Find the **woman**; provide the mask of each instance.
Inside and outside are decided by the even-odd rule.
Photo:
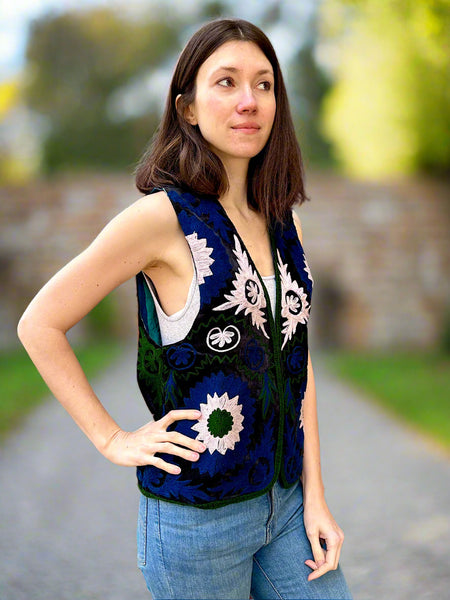
[[[141,495],[138,530],[138,562],[153,598],[267,598],[347,598],[351,597],[338,564],[343,537],[325,502],[321,477],[314,377],[307,345],[307,326],[313,281],[303,252],[300,223],[291,206],[304,200],[301,156],[295,137],[282,76],[273,47],[262,31],[246,21],[226,19],[205,24],[187,43],[176,66],[163,119],[155,139],[136,170],[136,185],[145,195],[113,219],[87,249],[53,277],[31,302],[19,324],[19,337],[52,391],[99,451],[116,465],[136,466]],[[84,375],[64,334],[120,283],[137,276],[139,324],[138,382],[155,420],[132,432],[123,431],[106,412]]]

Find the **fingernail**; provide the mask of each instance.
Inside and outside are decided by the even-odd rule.
[[[204,444],[200,443],[199,443],[197,447],[199,451],[203,451],[206,450],[206,446]]]
[[[177,466],[175,470],[174,468],[174,474],[180,474],[181,472],[181,468],[178,467]]]
[[[199,458],[199,454],[198,454],[194,452],[192,453],[191,454],[191,459],[193,460],[197,460]]]

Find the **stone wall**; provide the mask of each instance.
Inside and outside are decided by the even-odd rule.
[[[60,176],[50,181],[35,181],[26,186],[0,188],[0,273],[2,292],[0,298],[0,316],[2,324],[0,338],[0,348],[17,343],[16,328],[18,320],[29,301],[46,281],[76,255],[85,249],[111,218],[142,195],[135,187],[131,177],[123,176],[91,174],[79,176]],[[129,281],[113,292],[121,316],[117,321],[116,332],[124,334],[135,326],[135,299],[134,281]],[[84,335],[85,325],[83,321],[71,334],[80,337]]]
[[[449,241],[450,221],[449,182],[420,179],[410,179],[390,185],[359,183],[329,174],[312,173],[307,179],[307,187],[311,200],[298,209],[304,229],[304,243],[313,275],[317,281],[311,316],[311,326],[318,341],[330,345],[342,345],[354,348],[405,348],[416,347],[429,348],[441,342],[450,299],[450,248]]]
[[[354,348],[431,347],[440,342],[448,307],[450,251],[448,237],[450,221],[449,188],[446,182],[418,179],[389,185],[359,183],[328,173],[308,173],[306,184],[311,201],[298,208],[302,224],[305,249],[315,282],[311,318],[311,343],[323,346],[344,346]],[[0,348],[16,344],[16,324],[27,303],[49,277],[88,245],[110,218],[142,195],[135,188],[132,176],[87,174],[58,177],[51,181],[36,181],[24,187],[0,188],[0,275],[1,279],[0,314],[1,323]],[[120,313],[116,331],[125,335],[136,331],[136,307],[134,281],[129,281],[114,292]],[[83,335],[83,324],[76,329]]]

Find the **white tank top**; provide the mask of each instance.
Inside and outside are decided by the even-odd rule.
[[[167,315],[164,311],[159,302],[155,286],[149,276],[144,273],[145,280],[153,298],[157,314],[161,336],[162,346],[180,341],[185,338],[189,332],[198,313],[200,308],[200,293],[196,266],[194,261],[192,261],[194,270],[193,276],[188,293],[188,296],[184,307],[172,315]],[[272,313],[273,315],[275,310],[276,290],[275,275],[262,277],[270,299]]]

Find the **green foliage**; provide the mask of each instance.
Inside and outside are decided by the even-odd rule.
[[[11,351],[1,351],[0,356],[0,440],[4,439],[7,434],[21,423],[26,415],[45,399],[50,397],[50,393],[39,373],[22,347]],[[120,346],[118,342],[114,343],[110,340],[92,343],[75,351],[88,378],[97,374],[119,355]]]
[[[448,306],[446,311],[444,315],[441,340],[442,351],[450,356],[450,306]]]
[[[325,0],[321,12],[322,53],[327,56],[336,81],[324,104],[323,129],[333,144],[337,158],[349,174],[368,178],[383,177],[422,170],[446,171],[450,166],[450,87],[449,83],[450,61],[449,45],[450,35],[450,6],[447,0],[395,0],[384,2],[376,0]]]
[[[320,111],[323,100],[330,87],[330,82],[325,73],[319,66],[314,57],[314,44],[309,44],[302,47],[293,59],[289,67],[289,93],[291,100],[293,118],[298,138],[300,142],[303,154],[307,161],[324,166],[331,162],[331,145],[324,137],[319,127],[320,119]]]
[[[356,385],[393,413],[446,446],[450,449],[450,404],[449,400],[450,380],[450,362],[449,355],[445,353],[389,353],[363,352],[355,353],[341,351],[328,357],[328,364],[340,375]]]
[[[103,7],[88,11],[63,13],[57,16],[46,16],[34,22],[31,28],[27,50],[28,82],[23,92],[29,107],[48,118],[49,130],[44,147],[43,171],[51,172],[63,167],[116,168],[127,168],[134,163],[153,134],[158,118],[153,108],[143,115],[120,120],[111,113],[112,100],[127,86],[138,85],[178,47],[178,27],[175,18],[173,24],[162,21],[144,19],[140,21],[125,19],[115,11]]]
[[[208,20],[226,16],[227,14],[227,8],[226,4],[220,1],[216,0],[211,1],[207,2],[201,7],[201,15],[204,20]]]
[[[101,339],[103,340],[118,337],[119,327],[119,313],[116,299],[113,294],[110,294],[105,297],[88,313],[84,319],[87,326],[88,334],[90,339]]]

